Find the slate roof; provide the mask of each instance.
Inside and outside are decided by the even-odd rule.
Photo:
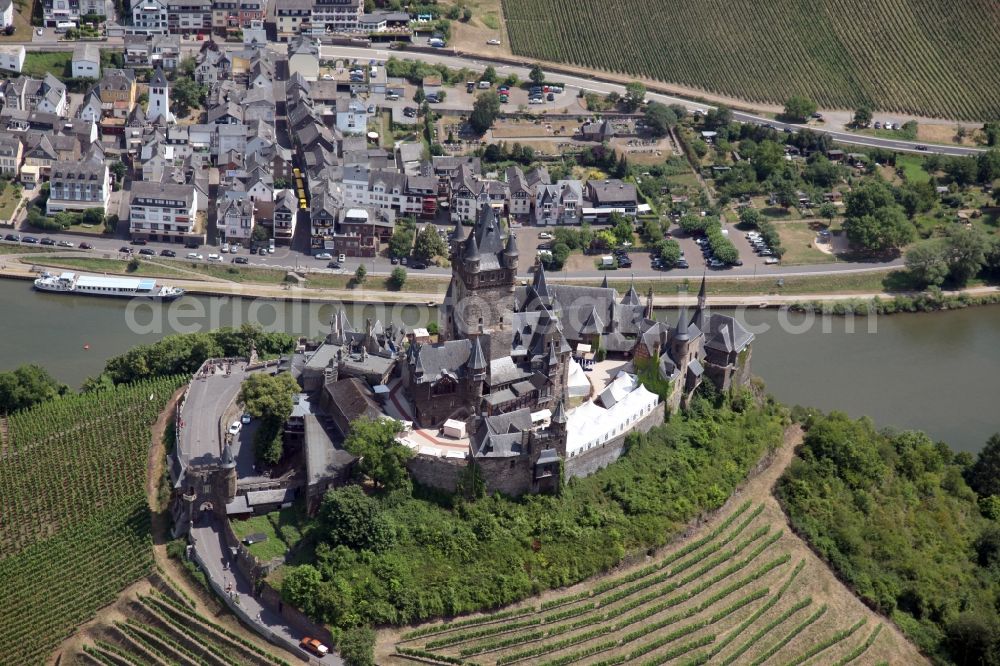
[[[447,341],[434,344],[421,344],[415,351],[415,365],[422,369],[422,375],[416,378],[417,383],[431,383],[446,375],[457,378],[463,375],[463,368],[469,360],[472,349],[472,344],[468,339]]]

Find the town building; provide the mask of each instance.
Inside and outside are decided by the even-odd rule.
[[[133,239],[191,244],[200,244],[204,242],[206,231],[202,220],[199,215],[199,197],[197,189],[192,184],[180,184],[165,182],[134,181],[132,185],[129,213],[130,231]]]
[[[304,35],[300,35],[291,41],[288,48],[288,70],[290,75],[297,74],[310,81],[316,81],[319,77],[319,48],[315,39]]]
[[[71,62],[71,72],[73,78],[81,78],[96,79],[100,78],[100,52],[96,44],[89,42],[81,42],[74,46]]]
[[[107,213],[111,189],[110,173],[107,165],[99,156],[95,155],[82,161],[58,161],[51,165],[50,194],[46,204],[46,215],[64,211],[80,211],[97,208]]]
[[[14,136],[5,135],[0,137],[0,174],[10,177],[15,178],[19,176],[23,152],[23,147],[20,139]]]
[[[126,28],[129,33],[149,35],[158,34],[167,34],[168,28],[168,13],[166,0],[133,0],[131,7],[132,24]]]
[[[167,125],[174,120],[174,116],[170,109],[170,100],[169,93],[170,85],[165,76],[161,68],[157,68],[149,83],[149,95],[148,108],[146,113],[147,117],[151,122],[161,120]]]
[[[314,0],[313,4],[311,21],[313,30],[319,29],[326,32],[344,33],[356,31],[364,11],[364,2],[360,0]]]
[[[239,243],[249,248],[255,221],[254,204],[243,193],[231,192],[217,202],[217,227],[223,242],[232,243]]]
[[[20,73],[23,67],[26,53],[24,45],[9,46],[5,45],[0,47],[0,70],[3,70],[16,73]]]
[[[311,23],[313,0],[275,0],[274,8],[276,31],[276,35],[279,42],[288,42],[300,34],[308,34],[311,30]]]

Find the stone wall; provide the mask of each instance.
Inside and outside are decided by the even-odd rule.
[[[662,403],[642,420],[638,422],[628,431],[598,447],[593,448],[569,459],[565,462],[564,469],[566,478],[582,478],[590,475],[605,467],[619,459],[623,452],[626,438],[630,432],[636,431],[645,433],[653,427],[662,424],[664,419],[664,407]]]
[[[532,491],[533,477],[533,467],[528,456],[518,456],[507,458],[479,458],[476,462],[480,467],[482,477],[486,484],[487,494],[498,492],[502,494],[515,497],[523,495]]]
[[[416,455],[407,462],[407,468],[413,479],[422,485],[453,493],[458,486],[458,482],[468,463],[466,459],[436,457],[425,455]]]

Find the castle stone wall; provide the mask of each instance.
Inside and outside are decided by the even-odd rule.
[[[497,492],[502,494],[517,497],[532,491],[533,473],[533,467],[527,455],[508,458],[479,458],[476,462],[481,468],[482,476],[485,481],[488,495]]]
[[[468,463],[467,459],[448,458],[423,455],[416,455],[407,462],[407,468],[413,479],[422,485],[453,493],[458,486],[458,482]]]
[[[623,452],[626,438],[629,432],[636,431],[645,433],[655,426],[662,424],[664,420],[664,408],[661,403],[643,419],[635,424],[633,428],[613,439],[609,440],[602,445],[591,449],[566,460],[564,467],[566,478],[582,478],[590,475],[618,460]]]

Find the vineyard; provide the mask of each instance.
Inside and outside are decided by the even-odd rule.
[[[116,605],[115,619],[89,630],[81,646],[76,650],[70,663],[116,666],[122,664],[197,664],[203,666],[289,666],[288,662],[276,657],[223,626],[197,612],[182,598],[150,590],[148,594],[139,593],[121,601]]]
[[[635,664],[650,666],[662,664],[777,664],[781,665],[875,663],[876,653],[895,648],[884,635],[882,623],[870,621],[860,605],[846,609],[814,584],[812,571],[783,546],[789,537],[776,527],[764,507],[747,502],[728,515],[716,527],[647,565],[591,584],[578,592],[567,591],[534,604],[448,623],[420,627],[400,636],[395,644],[396,660],[407,658],[444,664],[514,664],[554,666],[581,663],[594,665]]]
[[[144,490],[151,425],[182,380],[168,377],[90,394],[60,398],[9,417],[0,457],[0,499],[4,508],[0,520],[0,612],[0,665],[41,663],[58,642],[116,598],[122,589],[151,572],[152,564],[149,517]]]
[[[512,51],[518,55],[585,66],[689,86],[754,102],[782,103],[796,93],[810,97],[824,108],[854,108],[865,103],[884,111],[978,121],[995,119],[1000,108],[1000,13],[1000,6],[994,0],[958,0],[955,4],[928,0],[890,0],[875,4],[858,0],[822,0],[811,4],[789,0],[726,3],[671,0],[640,0],[631,3],[567,0],[502,0]]]

